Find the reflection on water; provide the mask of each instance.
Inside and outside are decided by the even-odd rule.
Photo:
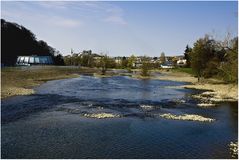
[[[2,150],[2,158],[231,158],[228,145],[232,141],[237,141],[237,103],[224,103],[212,108],[201,108],[196,106],[196,101],[191,99],[189,95],[197,91],[192,90],[168,88],[167,86],[177,86],[185,84],[178,82],[154,80],[139,80],[126,77],[98,78],[87,76],[82,76],[79,78],[51,81],[44,84],[36,89],[37,94],[29,96],[22,96],[11,98],[2,102],[2,142],[1,146]],[[205,123],[199,122],[167,120],[154,115],[162,114],[163,113],[182,114],[186,113],[191,114],[196,114],[216,119],[216,121],[211,123]],[[101,112],[119,114],[122,118],[99,119],[87,118],[81,115],[88,113],[103,113]]]

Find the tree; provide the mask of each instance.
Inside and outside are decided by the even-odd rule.
[[[133,55],[131,55],[128,60],[127,66],[130,71],[132,68],[133,68],[136,61],[136,57]]]
[[[190,67],[191,64],[190,59],[190,53],[192,52],[192,48],[191,48],[187,45],[185,50],[184,53],[184,57],[187,61],[187,67]]]
[[[107,64],[108,68],[116,68],[116,64],[117,65],[114,59],[109,57],[108,58],[108,62],[107,60],[108,64],[107,62],[108,66]]]
[[[223,79],[224,81],[232,83],[237,83],[238,81],[238,37],[232,39],[228,36],[227,35],[224,41],[217,41],[211,37],[210,38],[207,34],[204,38],[200,38],[194,45],[193,49],[190,53],[191,66],[194,71],[197,75],[198,76],[198,80],[200,80],[200,77],[208,78],[211,77],[219,77]]]
[[[150,69],[150,61],[148,57],[147,56],[143,56],[145,57],[142,57],[141,61],[142,60],[141,72],[141,76],[144,76],[145,77],[150,75],[149,71]]]
[[[201,79],[199,78],[203,76],[203,72],[206,68],[207,67],[207,63],[215,56],[215,42],[212,38],[211,40],[207,34],[204,38],[200,38],[195,44],[194,42],[194,46],[191,53],[191,64],[192,68],[196,74],[198,78],[198,81]]]
[[[101,72],[103,76],[104,75],[105,75],[106,72],[109,64],[109,56],[108,58],[107,54],[102,55],[104,54],[102,54],[100,61]]]
[[[15,65],[17,58],[17,56],[28,56],[33,55],[46,56],[50,56],[54,59],[52,60],[57,60],[55,63],[63,62],[63,58],[62,56],[59,56],[59,53],[55,54],[57,51],[46,43],[46,42],[41,40],[37,41],[37,39],[35,35],[28,29],[23,26],[16,24],[17,23],[8,22],[3,19],[1,19],[1,62],[5,65]],[[62,58],[60,61],[58,58]]]
[[[224,61],[221,64],[219,68],[221,76],[222,76],[225,81],[230,82],[237,83],[238,81],[238,37],[235,38],[230,40],[226,48],[226,53],[224,57]]]
[[[160,58],[161,65],[162,63],[163,65],[166,61],[165,53],[163,52],[162,51]]]
[[[72,65],[71,61],[71,57],[70,56],[66,56],[62,59],[64,59],[64,64],[68,66]]]
[[[92,67],[94,62],[93,56],[90,54],[83,54],[82,56],[81,54],[80,64],[83,66],[88,67]]]
[[[123,68],[127,68],[128,60],[125,56],[123,58],[122,56],[121,64],[122,69]]]
[[[62,55],[58,53],[53,57],[53,58],[55,65],[64,65],[64,60]]]

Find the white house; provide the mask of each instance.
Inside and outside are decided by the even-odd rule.
[[[187,60],[185,59],[179,59],[177,62],[177,66],[181,66],[182,67],[187,65]]]
[[[161,64],[161,68],[169,69],[174,68],[173,63],[168,61],[167,61],[163,64]]]

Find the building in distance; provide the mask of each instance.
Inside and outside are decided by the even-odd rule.
[[[20,66],[24,66],[39,65],[53,65],[54,63],[51,56],[41,56],[33,55],[31,56],[18,56],[17,59],[16,65]]]

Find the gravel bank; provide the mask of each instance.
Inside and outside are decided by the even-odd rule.
[[[2,93],[2,98],[13,96],[20,95],[29,95],[34,94],[34,90],[32,89],[27,89],[20,87],[11,87],[7,88],[2,88],[2,92],[1,95]]]
[[[87,114],[82,115],[85,117],[92,118],[102,119],[107,118],[116,118],[120,117],[120,115],[108,113],[90,113],[92,114],[89,113]]]
[[[199,83],[197,82],[197,78],[194,77],[189,74],[185,73],[177,72],[172,72],[168,71],[170,72],[162,72],[162,76],[158,76],[156,79],[164,80],[168,80],[184,82],[190,82],[191,84],[181,86],[181,87],[191,89],[207,90],[208,91],[201,93],[203,94],[198,95],[198,98],[201,99],[205,100],[206,95],[211,98],[207,100],[213,102],[232,101],[238,101],[238,85],[236,84],[225,84],[219,80],[211,79],[203,80],[206,82]],[[211,92],[206,92],[209,91]]]
[[[161,114],[160,117],[168,119],[177,120],[181,120],[192,121],[207,122],[211,122],[215,121],[215,119],[209,118],[204,117],[199,115],[191,114],[176,115],[169,113],[165,114]]]

